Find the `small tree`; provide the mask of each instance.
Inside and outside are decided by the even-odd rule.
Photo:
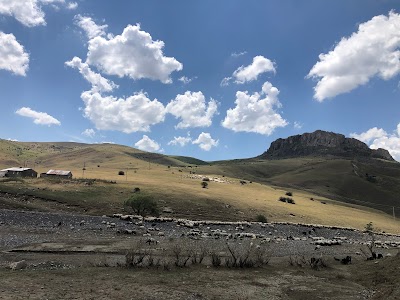
[[[264,215],[260,214],[256,216],[256,221],[259,222],[263,223],[267,223],[267,219]]]
[[[366,232],[371,234],[375,229],[372,222],[370,222],[366,224],[365,227],[364,226]]]
[[[202,188],[206,188],[208,185],[209,184],[205,181],[202,181],[201,184]]]
[[[159,211],[157,203],[152,196],[141,193],[134,193],[125,203],[125,205],[131,208],[132,208],[135,213],[144,217],[147,215],[159,216]]]

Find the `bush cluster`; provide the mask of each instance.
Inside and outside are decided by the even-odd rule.
[[[264,215],[260,214],[256,216],[256,220],[257,222],[266,223],[268,222],[266,217]]]
[[[292,198],[288,197],[281,197],[280,196],[279,201],[291,204],[295,204],[295,202]]]
[[[131,208],[135,213],[144,217],[147,215],[158,216],[159,216],[159,209],[157,203],[154,198],[150,195],[141,193],[135,193],[125,202],[125,206],[127,206]]]

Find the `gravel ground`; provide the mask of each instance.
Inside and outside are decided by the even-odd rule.
[[[360,248],[367,249],[365,243],[371,240],[371,235],[355,230],[288,224],[239,223],[227,225],[215,224],[197,224],[187,220],[176,220],[167,222],[141,221],[134,219],[123,220],[119,217],[82,215],[70,213],[38,212],[0,209],[0,299],[134,299],[185,299],[291,299],[295,300],[314,299],[399,299],[387,297],[387,288],[393,295],[392,287],[397,286],[397,281],[386,282],[388,278],[396,278],[398,261],[400,237],[375,234],[375,241],[381,241],[382,248],[377,248],[377,253],[393,256],[374,262],[367,261],[360,253]],[[202,246],[225,259],[229,256],[226,243],[237,251],[248,248],[250,244],[268,251],[270,262],[262,268],[249,269],[211,268],[210,254],[201,265],[187,268],[173,268],[163,272],[163,268],[116,268],[113,266],[124,265],[126,251],[139,248],[131,248],[139,245],[149,247],[156,255],[173,263],[172,248],[178,246],[200,250]],[[329,268],[316,271],[308,268],[311,257],[322,258]],[[370,281],[360,286],[358,278],[372,278],[371,271],[378,280],[384,280],[384,284],[373,286]],[[353,264],[343,265],[333,257],[343,258],[348,255],[352,256]],[[7,268],[17,262],[25,262],[24,270],[13,271]],[[319,241],[340,241],[340,245],[323,246],[315,244]],[[383,297],[373,297],[377,290]],[[150,241],[148,245],[138,242]],[[293,264],[288,264],[291,256]],[[384,275],[376,275],[378,271]]]
[[[181,223],[173,222],[143,222],[136,220],[128,221],[106,216],[93,216],[59,213],[20,211],[2,209],[0,213],[0,251],[9,251],[15,248],[31,244],[62,241],[80,243],[97,243],[111,240],[115,243],[138,237],[147,239],[153,238],[161,242],[173,239],[181,239],[182,243],[192,240],[210,241],[210,243],[222,242],[239,243],[250,240],[256,243],[263,243],[268,244],[272,256],[307,255],[319,254],[328,255],[354,255],[367,242],[371,240],[371,235],[355,230],[286,224],[265,224],[255,223],[239,225],[216,225],[210,224],[197,226],[190,228]],[[378,250],[384,255],[388,253],[393,246],[400,246],[400,237],[396,236],[374,234],[375,239],[387,244]],[[340,240],[340,245],[324,246],[316,246],[317,239]],[[131,231],[136,234],[123,234]],[[243,237],[234,239],[234,235]]]

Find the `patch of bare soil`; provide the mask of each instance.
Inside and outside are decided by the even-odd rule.
[[[200,266],[186,269],[173,269],[169,271],[153,269],[135,269],[100,267],[91,267],[74,269],[54,270],[32,270],[12,271],[4,269],[0,271],[0,280],[2,284],[0,290],[0,298],[5,300],[12,299],[159,299],[287,299],[368,299],[369,293],[364,286],[350,281],[339,279],[331,279],[332,275],[339,274],[337,270],[331,270],[329,274],[306,270],[299,271],[295,268],[289,268],[284,266],[245,270],[217,269]]]

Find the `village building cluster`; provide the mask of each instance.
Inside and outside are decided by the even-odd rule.
[[[16,167],[11,167],[13,168],[9,168],[1,170],[0,171],[0,177],[27,177],[36,178],[38,177],[38,173],[34,170],[32,168]],[[54,170],[52,169],[45,173],[41,173],[39,177],[41,178],[48,177],[58,177],[70,179],[72,178],[72,172],[67,170]]]

